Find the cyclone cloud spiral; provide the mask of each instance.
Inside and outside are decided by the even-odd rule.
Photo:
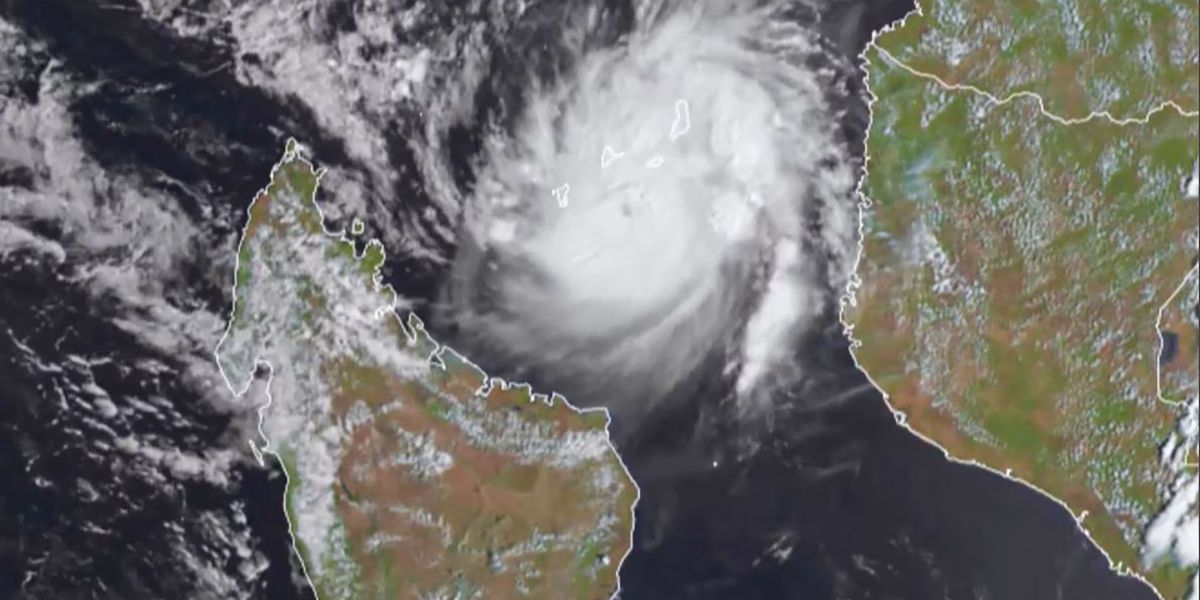
[[[748,3],[653,3],[638,7],[631,29],[610,45],[595,44],[588,34],[601,29],[604,13],[589,10],[567,23],[560,43],[570,51],[570,64],[523,86],[520,112],[489,124],[476,161],[474,186],[462,196],[459,241],[443,313],[458,325],[463,345],[528,369],[553,371],[555,385],[636,413],[647,410],[714,357],[734,387],[743,411],[754,411],[756,393],[766,374],[781,369],[791,343],[815,315],[828,308],[844,285],[853,256],[856,212],[852,196],[857,169],[839,133],[832,58],[813,32],[790,18],[784,5]]]

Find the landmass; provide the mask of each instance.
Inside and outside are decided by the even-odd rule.
[[[238,254],[233,314],[216,356],[231,389],[242,395],[266,394],[260,430],[269,443],[262,449],[280,459],[288,477],[284,506],[303,568],[319,598],[462,598],[610,598],[618,589],[618,568],[630,548],[637,489],[608,439],[608,412],[577,410],[560,397],[534,394],[529,387],[491,378],[457,352],[432,340],[415,314],[401,320],[393,290],[381,284],[382,245],[327,231],[315,196],[319,176],[291,140],[268,185],[252,202]]]
[[[1200,5],[1191,0],[1172,0],[1113,4],[1067,0],[1040,2],[1034,0],[957,2],[946,0],[919,0],[920,13],[877,40],[877,44],[914,69],[937,76],[947,83],[972,85],[1003,98],[1015,93],[1030,92],[1043,100],[1047,112],[1068,119],[1084,118],[1095,112],[1105,112],[1116,119],[1140,117],[1165,102],[1174,102],[1185,111],[1196,111],[1200,102],[1200,77],[1196,77],[1200,43]]]
[[[863,191],[863,252],[858,273],[861,283],[844,315],[856,344],[855,356],[909,426],[961,459],[977,462],[1036,486],[1066,504],[1117,567],[1146,578],[1166,597],[1179,598],[1196,586],[1194,557],[1149,551],[1147,527],[1195,474],[1182,453],[1163,453],[1168,438],[1195,445],[1176,431],[1196,405],[1198,374],[1194,296],[1184,284],[1197,265],[1200,211],[1181,185],[1195,169],[1200,126],[1196,110],[1199,84],[1196,2],[1094,6],[1069,2],[999,4],[922,1],[923,12],[877,38],[865,55],[874,100]],[[1160,351],[1166,384],[1159,394]]]

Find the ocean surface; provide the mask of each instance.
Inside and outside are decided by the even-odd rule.
[[[406,22],[404,33],[359,50],[364,61],[468,26],[490,37],[489,11],[453,3],[430,5],[339,0],[285,4],[175,0],[0,0],[0,598],[309,598],[290,544],[282,508],[283,473],[255,463],[246,443],[254,434],[255,408],[237,403],[220,384],[211,353],[224,327],[237,238],[249,200],[263,186],[289,135],[299,137],[330,176],[330,204],[380,230],[438,216],[407,141],[431,109],[400,99],[385,106],[369,78],[358,80],[363,91],[338,120],[338,104],[297,93],[280,70],[258,69],[267,53],[294,43],[329,44],[357,28]],[[751,599],[1154,599],[1147,585],[1116,575],[1061,505],[1020,484],[953,460],[897,423],[881,396],[855,366],[835,314],[826,311],[794,353],[809,375],[778,392],[779,411],[752,432],[718,408],[730,385],[719,376],[699,377],[651,419],[634,427],[616,412],[614,431],[634,430],[618,447],[641,488],[634,548],[622,570],[623,600],[690,598]],[[443,237],[416,245],[389,243],[389,280],[429,323],[447,264],[434,258],[454,244]],[[909,10],[904,2],[845,2],[824,9],[842,51],[855,56],[872,31]],[[866,108],[852,103],[844,114],[849,145],[860,155]],[[292,21],[309,23],[314,38],[253,45]],[[450,152],[469,156],[479,148],[478,132],[461,129]],[[481,361],[497,376],[520,370],[498,359]],[[433,331],[453,342],[453,330]]]

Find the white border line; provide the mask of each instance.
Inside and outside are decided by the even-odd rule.
[[[950,84],[936,75],[913,68],[876,44],[873,38],[867,47],[875,49],[887,60],[896,66],[919,78],[933,81],[947,91],[967,91],[983,97],[999,107],[1022,98],[1032,98],[1036,100],[1039,111],[1043,116],[1062,125],[1068,126],[1083,124],[1099,118],[1117,126],[1144,125],[1157,113],[1169,108],[1175,110],[1180,116],[1193,117],[1200,115],[1200,111],[1188,111],[1173,101],[1164,101],[1148,111],[1141,117],[1116,118],[1109,111],[1094,111],[1083,117],[1073,118],[1065,118],[1045,110],[1045,103],[1041,95],[1028,91],[1018,91],[1001,98],[972,85],[966,84]]]
[[[219,351],[232,331],[238,297],[237,274],[241,266],[241,251],[247,240],[246,234],[253,218],[252,209],[263,196],[268,194],[270,186],[275,180],[279,169],[285,164],[296,157],[298,144],[294,138],[288,137],[284,153],[271,169],[268,183],[257,192],[245,209],[246,217],[235,254],[233,281],[230,292],[231,304],[225,331],[213,350],[213,358],[226,386],[236,399],[242,399],[253,385],[255,380],[254,373],[261,364],[268,368],[268,377],[264,388],[265,402],[256,409],[258,419],[256,430],[259,436],[265,443],[259,448],[251,437],[246,440],[259,464],[265,468],[264,453],[274,456],[284,473],[285,483],[281,503],[291,540],[292,556],[296,557],[309,588],[318,600],[320,595],[308,571],[308,567],[298,547],[298,537],[287,506],[287,500],[291,485],[290,476],[282,458],[275,449],[263,429],[266,411],[274,401],[269,388],[274,376],[274,369],[270,362],[262,359],[256,354],[252,362],[250,374],[245,385],[239,391],[231,382],[222,365]],[[322,173],[317,173],[317,187]]]
[[[262,429],[266,410],[272,405],[270,386],[274,376],[274,369],[270,362],[256,354],[246,385],[239,390],[230,381],[222,366],[219,354],[221,348],[233,329],[237,298],[237,275],[247,231],[253,217],[251,211],[260,198],[267,195],[280,167],[294,160],[300,160],[315,177],[311,200],[318,213],[323,234],[339,243],[354,243],[345,230],[331,231],[326,227],[327,220],[317,196],[326,169],[315,169],[311,161],[304,157],[301,151],[303,147],[294,137],[288,136],[284,153],[271,169],[269,183],[256,193],[246,209],[247,220],[243,226],[235,256],[234,280],[231,290],[231,308],[225,331],[213,351],[213,358],[226,385],[236,398],[242,398],[255,383],[254,373],[261,364],[268,368],[268,377],[264,389],[267,401],[257,408],[258,422],[256,428],[258,435],[265,443],[260,448],[256,446],[253,439],[246,439],[261,467],[266,465],[262,453],[272,454],[284,468],[283,459],[272,447],[271,441]],[[440,358],[441,352],[448,348],[483,375],[484,382],[477,391],[491,390],[494,384],[506,390],[515,387],[529,390],[531,403],[540,399],[550,404],[558,397],[567,408],[580,415],[602,411],[605,416],[605,438],[610,451],[625,474],[635,493],[629,508],[630,520],[627,549],[613,571],[617,586],[608,600],[619,600],[622,589],[620,571],[634,547],[634,535],[637,523],[636,510],[641,498],[641,489],[613,442],[611,431],[611,412],[605,407],[577,407],[556,391],[546,394],[535,394],[531,385],[525,382],[513,382],[492,376],[460,352],[437,341],[421,326],[421,332],[435,347],[426,361],[431,368],[445,367]],[[378,245],[382,255],[372,274],[375,291],[384,291],[391,297],[390,305],[377,310],[389,309],[407,338],[415,341],[413,332],[397,310],[398,294],[392,285],[383,283],[381,271],[387,259],[386,248],[381,241],[373,238],[365,243]],[[293,555],[297,557],[306,580],[314,595],[320,600],[320,596],[297,545],[298,539],[286,505],[291,481],[287,469],[283,468],[285,480],[282,503],[292,543]],[[355,260],[361,260],[364,255],[355,255]],[[409,317],[418,319],[410,310]]]
[[[1187,286],[1192,279],[1200,276],[1200,263],[1192,267],[1172,293],[1159,309],[1155,324],[1156,332],[1159,342],[1157,351],[1154,356],[1155,361],[1156,389],[1157,396],[1160,401],[1172,407],[1187,407],[1187,398],[1175,401],[1167,399],[1163,394],[1163,368],[1162,355],[1165,348],[1165,339],[1163,333],[1162,321],[1165,313],[1178,296]],[[1184,460],[1180,466],[1182,470],[1195,469],[1200,469],[1200,462],[1188,462],[1187,457],[1190,453],[1188,448],[1184,446]],[[1186,444],[1189,440],[1185,439],[1181,440]],[[1195,391],[1200,395],[1200,389]],[[1176,435],[1178,430],[1171,434]],[[1200,478],[1200,472],[1196,475]]]
[[[863,192],[862,187],[867,178],[870,158],[869,141],[874,118],[873,106],[877,98],[870,86],[870,61],[867,57],[867,52],[874,49],[895,66],[919,78],[933,81],[948,91],[968,91],[984,97],[998,106],[1026,97],[1035,98],[1042,115],[1062,125],[1077,125],[1096,119],[1104,119],[1115,125],[1144,124],[1158,112],[1170,107],[1185,117],[1200,116],[1200,111],[1187,111],[1172,101],[1163,102],[1139,118],[1116,119],[1107,111],[1094,112],[1082,118],[1066,119],[1048,112],[1041,97],[1029,91],[1015,92],[1002,99],[974,86],[948,83],[936,76],[910,67],[876,44],[876,38],[905,26],[911,16],[924,17],[921,0],[914,0],[915,8],[899,20],[877,30],[857,58],[868,97],[868,120],[864,142],[864,154],[862,171],[854,192],[859,199],[858,248],[851,276],[840,299],[839,320],[850,343],[850,350],[855,366],[881,394],[897,423],[918,438],[940,450],[948,461],[982,469],[1033,490],[1057,504],[1073,517],[1079,531],[1104,556],[1111,570],[1119,576],[1140,580],[1161,600],[1166,600],[1161,593],[1146,577],[1121,563],[1115,562],[1104,547],[1099,545],[1083,523],[1088,514],[1086,510],[1076,514],[1064,501],[1033,484],[1011,474],[1011,469],[1002,471],[975,460],[966,460],[955,457],[946,448],[908,424],[905,413],[892,407],[888,394],[859,362],[855,349],[863,344],[853,336],[854,326],[845,320],[846,306],[857,306],[856,294],[862,283],[858,275],[864,252],[864,226],[866,211],[874,204]]]
[[[1159,347],[1155,355],[1156,387],[1158,399],[1168,405],[1177,407],[1186,404],[1186,400],[1172,401],[1164,397],[1162,390],[1163,379],[1162,370],[1162,354],[1165,349],[1165,343],[1162,326],[1164,315],[1178,296],[1200,272],[1200,264],[1193,266],[1159,309],[1157,315],[1155,323],[1156,333],[1159,340]],[[1197,466],[1191,463],[1185,463],[1185,466]]]

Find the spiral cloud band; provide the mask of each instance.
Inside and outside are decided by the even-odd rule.
[[[467,344],[533,369],[552,366],[566,391],[583,391],[587,401],[633,404],[645,410],[716,357],[741,398],[751,399],[765,374],[775,370],[811,317],[830,305],[844,285],[854,246],[854,165],[839,137],[822,46],[807,28],[787,18],[783,7],[710,3],[652,4],[640,8],[632,31],[614,46],[580,49],[571,67],[548,83],[530,84],[520,115],[507,127],[493,127],[484,141],[475,186],[463,209],[463,231],[448,302]],[[586,31],[587,18],[572,27]]]

